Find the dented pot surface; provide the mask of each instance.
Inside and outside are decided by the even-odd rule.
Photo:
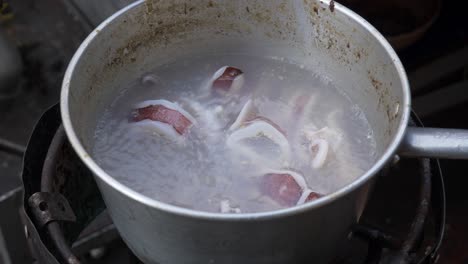
[[[408,120],[410,105],[409,89],[406,75],[399,59],[387,41],[366,21],[341,5],[329,1],[299,0],[216,1],[198,0],[151,1],[137,1],[109,18],[90,34],[75,54],[67,70],[62,87],[61,104],[62,118],[67,135],[76,152],[94,174],[113,220],[124,240],[139,258],[146,263],[327,263],[335,256],[348,235],[352,225],[358,221],[364,207],[372,181],[396,151],[404,136]],[[120,84],[135,78],[157,65],[191,53],[192,52],[244,52],[287,57],[314,69],[340,86],[366,113],[376,137],[378,157],[371,169],[354,182],[322,199],[292,208],[269,212],[241,214],[218,214],[190,210],[166,204],[147,198],[116,181],[96,164],[91,155],[94,130],[98,116],[115,95]]]

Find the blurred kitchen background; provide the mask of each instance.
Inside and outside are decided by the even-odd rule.
[[[20,175],[22,167],[22,156],[35,123],[46,109],[58,102],[62,78],[70,58],[81,42],[93,28],[114,12],[132,1],[128,0],[13,0],[0,0],[0,263],[34,263],[26,242],[25,233],[18,214],[22,200]],[[414,101],[414,109],[427,126],[468,128],[468,33],[467,10],[460,5],[464,1],[446,0],[386,0],[382,1],[362,0],[343,0],[338,1],[365,17],[385,35],[398,52],[409,74]],[[444,243],[439,253],[438,263],[468,263],[468,161],[441,161],[447,192],[447,218]],[[88,263],[134,263],[131,254],[125,251],[113,252],[112,248],[125,248],[119,240],[107,239],[104,246],[97,246],[89,251],[86,256]],[[400,192],[397,185],[391,194],[398,197]]]

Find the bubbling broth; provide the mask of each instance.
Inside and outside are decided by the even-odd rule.
[[[121,183],[146,196],[165,203],[198,210],[223,213],[248,213],[274,210],[302,204],[325,196],[352,182],[369,169],[375,160],[375,143],[371,128],[359,106],[350,101],[342,89],[335,87],[332,82],[317,75],[312,70],[282,58],[269,58],[238,54],[212,55],[192,57],[162,65],[121,89],[120,94],[104,112],[98,122],[94,140],[93,155],[98,164],[109,174]]]

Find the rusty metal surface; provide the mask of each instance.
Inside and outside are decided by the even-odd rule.
[[[98,190],[91,175],[76,157],[72,149],[66,145],[66,137],[62,137],[61,148],[54,154],[64,160],[60,162],[54,162],[52,168],[54,168],[48,176],[53,179],[49,181],[56,187],[53,191],[61,192],[64,198],[60,198],[62,205],[66,204],[65,198],[69,202],[72,209],[76,215],[76,222],[72,223],[62,223],[60,230],[64,230],[66,244],[74,240],[88,223],[98,214],[103,210],[104,206]],[[35,211],[41,216],[40,205],[43,200],[35,200],[33,197],[35,207],[28,206],[30,198],[36,193],[41,191],[42,174],[43,168],[47,162],[53,161],[53,159],[46,159],[49,146],[52,142],[60,125],[60,118],[57,105],[48,110],[41,118],[33,132],[24,157],[23,179],[25,191],[24,202],[26,210],[25,222],[29,229],[34,229],[34,232],[30,231],[31,236],[33,243],[39,245],[40,252],[36,252],[39,258],[47,259],[52,256],[58,259],[63,256],[61,251],[54,246],[55,243],[44,229],[37,230],[34,224],[29,223]],[[55,199],[47,200],[60,213],[62,208]],[[62,220],[62,218],[50,214],[42,223],[45,224],[55,217]],[[47,194],[48,197],[57,195]]]
[[[29,217],[25,213],[24,209],[21,215],[22,217],[22,222],[24,225],[24,229],[27,236],[30,252],[36,261],[42,264],[63,264],[58,261],[56,256],[52,252],[54,251],[50,247],[46,246],[38,231]]]
[[[29,197],[28,201],[29,207],[39,228],[41,228],[51,222],[56,221],[68,221],[72,222],[76,221],[76,217],[67,200],[64,196],[58,193],[37,192]]]
[[[60,192],[67,198],[77,217],[77,224],[64,224],[63,228],[67,236],[68,241],[75,240],[81,232],[84,227],[88,224],[98,215],[104,210],[105,206],[98,188],[91,172],[79,159],[72,148],[68,143],[63,131],[59,130],[58,133],[62,133],[62,138],[64,141],[61,148],[55,153],[56,161],[53,165],[54,171],[48,176],[53,178],[49,180],[53,183],[51,190],[54,192]]]
[[[66,198],[76,215],[77,224],[63,225],[69,236],[69,240],[76,238],[84,227],[97,215],[105,208],[102,199],[92,176],[88,169],[76,158],[76,154],[66,141],[66,137],[63,136],[63,132],[59,135],[63,141],[59,143],[62,147],[54,154],[58,159],[47,158],[48,149],[53,140],[60,125],[60,117],[57,105],[47,111],[41,118],[32,134],[24,159],[23,175],[23,179],[25,190],[25,203],[27,203],[30,196],[37,192],[42,192],[42,181],[49,181],[52,185],[50,191],[60,193]],[[52,179],[43,179],[42,175],[43,167],[49,167],[50,174],[46,175]],[[76,186],[82,186],[82,188],[76,188]]]

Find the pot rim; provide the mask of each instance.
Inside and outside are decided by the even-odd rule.
[[[75,132],[71,120],[69,110],[69,96],[70,82],[74,73],[74,70],[83,53],[86,51],[87,47],[99,34],[98,32],[102,30],[115,19],[130,10],[144,3],[146,0],[139,0],[115,13],[103,22],[94,30],[90,34],[83,42],[73,56],[66,71],[62,85],[60,100],[61,113],[63,125],[69,140],[74,149],[80,158],[93,173],[108,185],[129,198],[151,207],[173,214],[186,217],[209,220],[236,221],[263,220],[271,219],[299,214],[312,209],[324,206],[348,194],[366,183],[375,175],[380,171],[387,162],[396,152],[401,142],[406,131],[410,113],[410,91],[408,79],[402,63],[394,50],[384,36],[380,33],[368,22],[354,12],[342,5],[335,2],[335,8],[334,12],[340,12],[354,20],[377,39],[390,57],[400,77],[401,84],[403,91],[403,101],[399,104],[402,114],[397,131],[386,150],[370,169],[354,181],[346,186],[334,192],[314,201],[301,205],[283,209],[271,211],[254,213],[231,214],[227,214],[199,211],[180,207],[155,200],[135,191],[116,180],[108,174],[94,161],[89,153],[84,148]],[[329,5],[332,0],[322,0],[322,2]]]

